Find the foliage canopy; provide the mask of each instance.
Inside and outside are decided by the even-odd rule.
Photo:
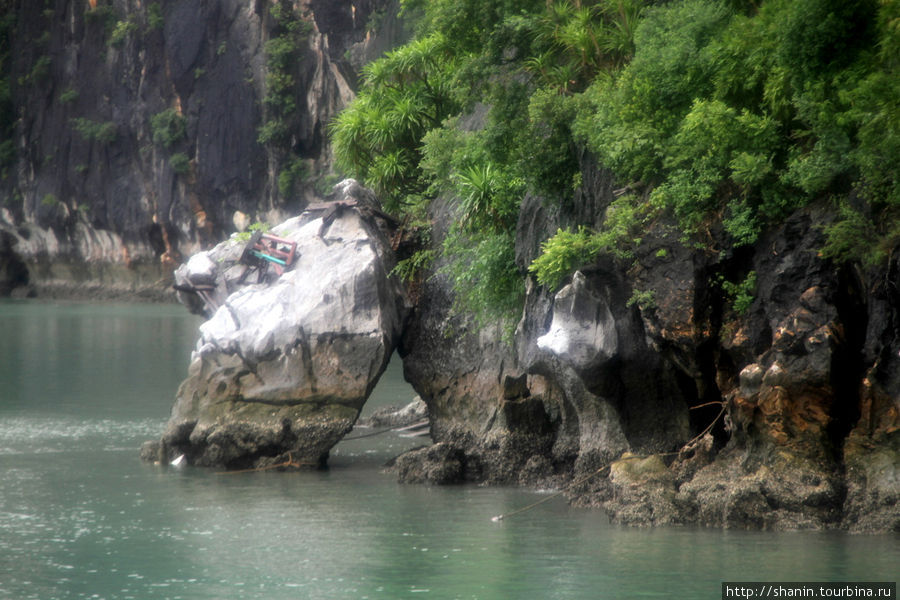
[[[366,67],[358,98],[335,120],[331,131],[340,168],[376,188],[390,210],[420,220],[429,201],[440,195],[457,198],[457,221],[442,246],[442,255],[467,309],[482,315],[521,295],[522,277],[512,258],[519,206],[526,193],[539,194],[548,204],[569,202],[580,181],[579,157],[586,149],[614,174],[621,187],[634,191],[609,206],[600,230],[560,231],[544,244],[544,253],[529,269],[543,286],[558,287],[572,270],[606,252],[628,260],[647,219],[669,214],[690,244],[712,244],[708,231],[718,229],[714,251],[754,243],[760,233],[803,204],[835,198],[839,205],[823,254],[836,260],[879,261],[900,239],[900,187],[896,165],[900,163],[900,3],[887,0],[683,0],[661,3],[638,0],[559,0],[486,2],[478,0],[402,0],[402,14],[414,23],[416,38]],[[733,293],[741,310],[751,297],[749,284]]]

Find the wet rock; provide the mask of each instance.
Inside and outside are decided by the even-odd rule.
[[[395,466],[400,483],[412,483],[442,485],[461,483],[466,480],[466,458],[461,449],[452,444],[441,442],[434,445],[409,451],[396,458]]]
[[[16,237],[0,228],[0,297],[11,295],[14,290],[26,287],[29,282],[29,273],[26,265],[15,249]]]
[[[454,303],[452,285],[445,274],[438,272],[424,278],[418,289],[418,300],[405,328],[399,353],[403,360],[404,376],[428,406],[432,440],[456,450],[465,458],[462,476],[465,480],[513,483],[518,479],[518,470],[529,457],[547,451],[543,441],[529,448],[527,439],[519,439],[515,446],[519,454],[511,457],[502,453],[503,442],[511,432],[499,416],[505,396],[528,394],[528,384],[509,382],[505,387],[506,375],[516,379],[524,374],[517,368],[513,349],[504,340],[501,328],[492,324],[480,328],[452,308]],[[439,243],[454,218],[456,206],[453,201],[442,198],[432,204],[433,241]]]
[[[673,373],[647,345],[647,336],[638,312],[628,305],[628,284],[614,262],[607,260],[576,272],[571,281],[548,301],[541,290],[531,290],[526,301],[526,314],[519,326],[517,348],[521,368],[542,378],[543,384],[554,391],[550,396],[556,404],[551,412],[560,416],[554,447],[561,456],[565,451],[573,455],[576,476],[596,469],[628,451],[667,451],[688,439],[687,403]]]
[[[715,461],[679,487],[676,500],[691,522],[707,526],[744,529],[823,529],[837,526],[840,520],[842,484],[835,473],[823,468],[821,464],[785,453],[773,454],[763,458],[764,454],[730,451],[717,457]]]
[[[868,359],[870,366],[865,370],[859,392],[858,418],[843,447],[847,489],[843,525],[852,531],[865,532],[900,531],[900,293],[896,284],[898,276],[898,259],[889,262],[885,275],[871,278],[873,288],[868,295],[868,319],[863,353]]]
[[[612,509],[627,514],[633,522],[664,522],[668,519],[719,527],[779,529],[829,528],[841,525],[845,483],[840,476],[842,431],[853,418],[844,405],[854,392],[844,379],[853,380],[855,368],[850,360],[860,337],[851,332],[861,308],[855,305],[846,280],[815,253],[822,243],[821,230],[811,225],[824,219],[813,206],[794,215],[777,231],[770,232],[752,256],[759,279],[754,302],[748,314],[740,318],[723,306],[721,315],[710,309],[723,300],[698,280],[696,266],[668,282],[655,284],[657,308],[645,311],[648,331],[659,349],[667,349],[668,355],[693,381],[697,391],[695,402],[711,401],[709,421],[697,421],[695,427],[707,426],[719,413],[722,399],[727,411],[700,447],[681,452],[669,468],[677,492],[654,480],[645,496],[623,494],[623,487],[612,481],[617,497]],[[652,264],[641,273],[645,282],[658,281]],[[714,355],[703,350],[715,344],[719,348]],[[632,501],[639,506],[630,509],[621,505]],[[709,307],[697,302],[704,297]],[[719,327],[719,340],[713,335]]]
[[[181,385],[163,441],[169,452],[185,454],[189,463],[206,466],[243,467],[288,454],[295,461],[319,465],[332,447],[352,428],[362,406],[383,371],[399,338],[405,313],[404,295],[389,273],[393,265],[389,243],[368,210],[374,208],[372,193],[350,181],[338,185],[338,202],[320,206],[273,228],[272,234],[297,244],[294,266],[280,275],[265,263],[244,264],[240,260],[245,243],[236,237],[191,259],[175,276],[185,289],[214,281],[215,289],[206,291],[204,308],[213,314],[202,326],[187,378]],[[180,293],[190,299],[191,292]]]
[[[603,504],[612,522],[636,525],[657,525],[678,524],[684,522],[676,501],[676,486],[673,474],[658,455],[652,455],[645,457],[625,453],[622,457],[611,464],[609,478],[613,490],[612,497]]]
[[[845,448],[847,494],[844,506],[844,517],[843,526],[855,532],[900,532],[900,446],[895,435],[893,438],[881,440],[875,443],[855,439],[851,439]]]

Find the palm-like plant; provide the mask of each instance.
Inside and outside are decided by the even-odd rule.
[[[590,3],[568,0],[550,0],[545,14],[537,21],[534,36],[536,46],[544,50],[525,61],[525,69],[535,74],[547,84],[563,93],[571,93],[582,88],[600,72],[615,70],[633,54],[633,32],[646,0],[601,0]]]
[[[380,194],[389,210],[397,210],[404,197],[424,191],[419,165],[421,140],[427,131],[438,126],[458,108],[452,97],[449,78],[453,70],[454,56],[446,39],[441,34],[434,34],[419,39],[388,53],[382,58],[366,65],[363,72],[363,86],[357,98],[334,121],[331,126],[336,160],[345,172],[365,181]]]
[[[512,178],[490,162],[485,162],[464,167],[454,174],[457,191],[460,195],[462,212],[459,225],[468,230],[503,232],[511,228],[518,204],[518,192],[523,183],[516,178]]]

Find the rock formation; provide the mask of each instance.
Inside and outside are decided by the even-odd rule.
[[[427,406],[435,446],[408,454],[396,462],[402,480],[435,483],[470,481],[564,487],[579,504],[605,506],[614,521],[637,524],[695,523],[726,527],[900,530],[900,301],[897,256],[881,267],[838,266],[821,256],[823,226],[834,217],[831,206],[814,204],[796,211],[752,245],[729,250],[721,226],[711,222],[703,250],[683,244],[663,217],[650,225],[630,260],[605,255],[580,267],[558,290],[527,281],[525,302],[512,345],[490,327],[479,330],[452,309],[453,289],[439,271],[421,282],[410,316],[388,272],[393,259],[376,219],[349,208],[340,214],[307,211],[274,230],[301,243],[299,265],[264,284],[239,261],[242,245],[236,238],[203,252],[234,231],[303,212],[329,176],[326,124],[352,94],[356,68],[401,34],[389,0],[94,2],[58,1],[54,3],[14,2],[8,66],[11,98],[0,110],[2,133],[0,159],[0,295],[42,293],[59,282],[125,292],[168,288],[170,271],[191,256],[175,278],[184,302],[209,317],[163,440],[145,447],[145,457],[166,460],[183,453],[194,464],[239,468],[299,461],[318,464],[351,425],[397,343],[407,377]],[[612,174],[584,152],[575,194],[564,202],[548,202],[530,193],[522,201],[516,235],[516,262],[524,278],[543,241],[559,228],[600,227],[618,190]],[[431,205],[435,246],[455,217],[453,198],[440,198]],[[272,95],[271,74],[288,85],[288,99]],[[368,194],[350,185],[342,190],[366,206]],[[740,308],[732,290],[738,281],[748,283]],[[476,130],[485,107],[463,120]],[[371,30],[370,20],[386,27],[384,37]],[[286,48],[291,60],[274,60]]]
[[[723,257],[685,248],[662,222],[646,232],[633,262],[604,257],[578,271],[556,294],[530,283],[514,347],[503,346],[491,332],[467,333],[465,320],[449,314],[451,292],[439,276],[427,280],[403,338],[405,374],[428,405],[436,448],[412,452],[396,461],[401,481],[448,483],[466,480],[563,486],[583,482],[567,490],[575,503],[605,507],[613,521],[634,524],[685,524],[764,529],[843,528],[860,531],[900,530],[898,471],[900,422],[896,280],[896,258],[886,273],[839,268],[821,257],[822,225],[832,218],[828,207],[814,205],[797,211],[753,246]],[[523,270],[536,255],[541,239],[557,228],[582,224],[595,227],[612,195],[612,178],[585,156],[584,184],[571,207],[547,207],[537,198],[526,198],[520,216],[516,255]],[[721,280],[755,276],[752,303],[739,312]],[[449,340],[438,334],[450,327],[462,337]]]
[[[0,270],[0,293],[19,286],[18,293],[74,295],[81,286],[83,296],[117,287],[129,292],[168,289],[171,271],[185,258],[231,234],[234,213],[241,212],[255,221],[279,222],[312,201],[328,178],[330,159],[325,130],[330,119],[351,97],[355,67],[391,41],[368,29],[369,15],[385,8],[385,1],[328,2],[316,0],[284,2],[234,0],[158,2],[62,0],[51,5],[24,1],[5,8],[4,23],[11,23],[9,73],[0,73],[11,85],[10,124],[14,144],[0,165],[0,231],[5,240],[0,247],[0,264],[14,262],[28,268],[28,281]],[[280,106],[271,83],[276,78],[290,89],[291,103]],[[290,59],[283,65],[272,58],[273,49],[289,47]],[[276,139],[262,135],[275,129],[284,134]],[[0,119],[6,118],[6,105],[0,107]]]
[[[142,451],[146,459],[167,460],[183,453],[189,464],[233,468],[257,467],[286,462],[321,465],[331,449],[352,427],[365,401],[383,371],[399,339],[405,314],[404,294],[389,274],[393,266],[389,241],[379,227],[380,215],[374,195],[350,179],[336,186],[337,199],[316,206],[270,230],[272,235],[296,243],[296,262],[280,276],[266,262],[250,264],[240,261],[247,243],[236,236],[208,251],[195,255],[175,274],[182,290],[211,287],[208,305],[191,304],[195,310],[205,308],[213,314],[200,328],[200,334],[187,377],[179,389],[168,427],[160,442],[150,444]],[[189,291],[180,291],[187,298],[194,296]]]

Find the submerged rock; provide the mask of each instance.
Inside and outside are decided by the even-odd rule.
[[[184,454],[190,464],[236,468],[286,461],[321,465],[331,448],[351,429],[364,403],[387,364],[400,335],[405,312],[404,294],[390,275],[393,257],[388,240],[380,228],[377,203],[371,192],[350,179],[337,186],[339,200],[316,206],[272,229],[272,234],[296,244],[296,263],[280,276],[265,263],[261,269],[240,261],[246,242],[237,236],[193,258],[176,273],[182,296],[191,309],[212,314],[202,326],[188,376],[179,389],[168,427],[160,443],[169,455]],[[153,459],[160,451],[147,447],[145,457]],[[194,295],[187,291],[192,286],[203,293]]]
[[[466,455],[462,450],[453,444],[440,442],[431,446],[414,449],[397,458],[395,466],[399,481],[406,483],[423,483],[435,485],[443,485],[460,483],[466,480]]]

